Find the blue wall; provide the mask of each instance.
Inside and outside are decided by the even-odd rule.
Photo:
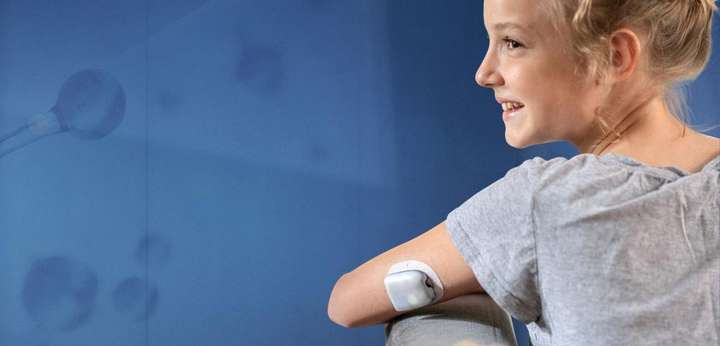
[[[517,150],[504,143],[504,126],[490,90],[481,90],[472,79],[487,46],[482,21],[482,1],[460,0],[441,4],[435,1],[275,0],[271,1],[133,0],[16,1],[0,1],[0,137],[0,178],[0,345],[106,345],[380,345],[384,340],[382,326],[345,330],[327,319],[327,301],[336,278],[380,253],[410,239],[442,221],[452,209],[529,157],[574,156],[575,149],[563,142]],[[706,73],[690,89],[698,125],[720,124],[712,102],[718,98],[718,62],[715,56]],[[515,324],[521,346],[527,342],[524,326]]]

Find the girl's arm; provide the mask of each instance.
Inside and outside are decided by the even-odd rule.
[[[340,325],[347,327],[360,327],[384,323],[396,316],[405,313],[395,311],[385,290],[384,279],[389,269],[393,264],[407,260],[417,260],[428,264],[437,274],[444,287],[444,295],[438,303],[466,294],[484,292],[471,270],[453,244],[443,222],[428,231],[413,239],[381,254],[341,277],[334,286],[328,305],[328,314],[331,320]]]

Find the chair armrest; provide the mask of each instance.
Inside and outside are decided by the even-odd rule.
[[[517,346],[511,317],[503,310],[486,294],[477,293],[460,296],[444,302],[417,309],[396,317],[385,324],[385,346]]]

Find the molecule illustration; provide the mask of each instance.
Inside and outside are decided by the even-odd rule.
[[[85,140],[96,140],[106,136],[119,126],[124,116],[126,107],[126,98],[123,88],[113,76],[101,69],[86,69],[73,74],[62,84],[56,103],[46,112],[38,114],[30,118],[27,123],[10,132],[0,136],[0,158],[42,138],[54,134],[67,132],[74,137]]]

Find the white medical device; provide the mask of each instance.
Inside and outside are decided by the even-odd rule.
[[[397,263],[391,266],[384,280],[386,291],[395,310],[399,312],[413,310],[437,302],[443,295],[443,286],[436,273],[426,264],[422,262],[414,260],[410,260]]]

